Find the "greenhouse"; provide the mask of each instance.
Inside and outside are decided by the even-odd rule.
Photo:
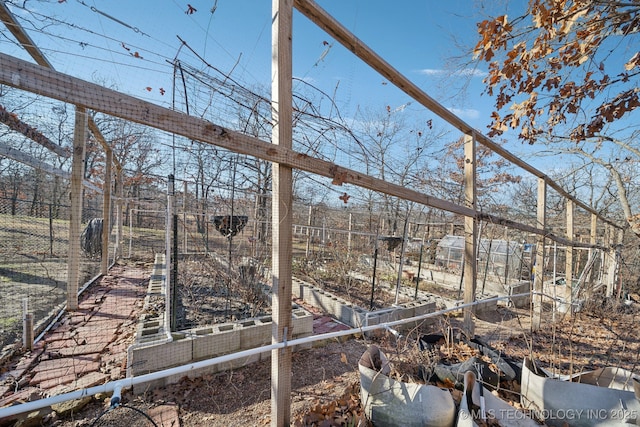
[[[477,262],[478,274],[488,274],[503,277],[528,279],[530,274],[531,245],[512,241],[493,239],[479,239]],[[462,271],[463,265],[465,240],[463,236],[446,235],[437,244],[435,265],[446,270],[458,272]]]

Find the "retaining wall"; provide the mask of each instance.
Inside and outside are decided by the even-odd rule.
[[[429,298],[419,298],[414,301],[403,303],[384,309],[370,311],[349,302],[309,283],[293,277],[292,294],[296,297],[332,316],[341,322],[353,328],[380,324],[430,313],[436,311],[436,304],[434,300]],[[414,328],[416,323],[410,322],[399,326],[395,329],[404,330]],[[405,296],[413,299],[413,295],[405,294]],[[432,320],[426,318],[426,323]]]
[[[137,376],[245,350],[271,344],[273,323],[271,316],[264,316],[169,333],[165,317],[166,272],[163,255],[158,254],[149,283],[143,314],[139,320],[135,343],[129,347],[127,376]],[[313,315],[295,304],[292,309],[292,340],[313,335]],[[249,357],[190,371],[189,376],[194,377],[240,367],[270,357],[270,351],[249,356]],[[134,392],[138,393],[165,385],[178,382],[183,375],[176,375],[163,378],[134,387]],[[299,350],[302,346],[294,346],[293,351]],[[308,344],[303,347],[307,348],[312,345]]]
[[[509,296],[530,292],[531,290],[531,281],[522,281],[511,285],[509,290],[510,292]],[[517,297],[513,297],[509,300],[512,305],[517,308],[529,308],[531,303],[531,298],[530,294],[525,296]]]

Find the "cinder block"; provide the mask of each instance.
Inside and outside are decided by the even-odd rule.
[[[192,347],[192,340],[188,338],[180,340],[153,345],[134,347],[131,348],[129,361],[131,372],[133,376],[154,372],[167,368],[177,366],[191,362],[193,358]]]
[[[309,303],[315,307],[322,308],[324,308],[325,303],[324,302],[324,291],[320,289],[316,288],[310,288],[310,293],[309,297],[310,297]]]
[[[364,326],[368,326],[377,325],[381,323],[383,323],[380,315],[379,314],[375,314],[369,313],[369,314],[366,318],[366,325],[362,325]]]
[[[239,332],[240,346],[241,350],[263,346],[271,343],[271,330],[272,326],[271,322],[264,323],[257,319],[249,319],[241,321],[237,323],[237,331]]]
[[[488,301],[479,300],[477,305],[475,307],[476,313],[490,312],[493,311],[497,310],[497,300],[493,299],[494,300]],[[489,296],[491,297],[487,297],[487,299],[491,299],[496,297],[494,296]]]
[[[399,310],[399,312],[397,316],[397,318],[407,318],[414,317],[417,304],[413,302],[409,302],[407,303],[403,303],[398,306]]]
[[[340,306],[335,317],[341,322],[348,325],[351,325],[353,321],[353,313],[354,309],[352,305],[348,303]]]
[[[356,328],[364,326],[367,326],[367,321],[366,317],[368,312],[360,307],[356,307],[352,312],[353,316],[351,323],[349,323],[349,326]]]
[[[530,292],[531,288],[531,282],[527,281],[523,281],[517,283],[510,286],[510,296]],[[517,308],[526,308],[530,307],[531,301],[530,294],[526,296],[510,298],[510,302]]]
[[[298,279],[294,278],[293,280],[292,287],[292,295],[293,295],[297,298],[299,298],[305,300],[305,296],[306,298],[308,293],[309,292],[308,287],[304,282]]]
[[[259,361],[261,360],[261,354],[257,353],[252,355],[226,362],[220,363],[219,366],[220,371],[223,371],[240,368]]]
[[[418,316],[434,312],[436,309],[436,305],[435,301],[425,300],[419,300],[419,303],[416,305],[415,310],[415,316]]]
[[[313,334],[313,315],[306,311],[301,309],[292,312],[293,336],[297,338],[309,336]]]
[[[210,328],[206,328],[196,331],[192,337],[193,341],[193,359],[196,361],[218,356],[234,352],[240,350],[240,335],[236,332],[234,324],[222,324]]]

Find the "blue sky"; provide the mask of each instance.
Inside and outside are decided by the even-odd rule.
[[[271,73],[271,0],[167,0],[145,1],[119,0],[30,0],[16,2],[9,7],[56,69],[89,81],[96,81],[137,97],[167,106],[172,103],[173,67],[168,63],[175,57],[197,67],[204,60],[246,87],[269,88]],[[465,49],[475,44],[476,22],[492,13],[503,13],[502,2],[491,2],[492,10],[478,9],[474,0],[451,0],[444,2],[431,0],[394,2],[375,0],[322,0],[317,3],[388,62],[431,96],[481,132],[485,132],[492,106],[491,98],[481,95],[483,70],[472,70],[451,68],[451,58],[466,54]],[[333,95],[343,116],[350,116],[359,110],[382,111],[386,106],[416,114],[428,121],[436,117],[385,80],[296,10],[293,25],[293,75]],[[11,38],[0,38],[0,50],[28,60],[28,55],[14,44]],[[517,141],[513,141],[512,150],[527,149]],[[460,86],[468,82],[467,90],[461,95]]]
[[[23,9],[11,7],[38,46],[42,48],[56,69],[90,81],[100,79],[136,96],[154,99],[155,88],[170,89],[172,82],[171,66],[164,61],[176,56],[181,45],[178,36],[207,61],[224,72],[233,70],[233,78],[249,85],[256,84],[268,85],[270,76],[271,4],[270,0],[171,0],[147,1],[115,0],[74,0],[41,2],[32,0],[25,3],[27,9],[68,24],[49,26],[43,31],[34,30],[28,22],[38,22]],[[480,112],[490,105],[490,100],[480,98],[480,77],[474,78],[467,105],[455,105],[443,87],[447,58],[462,55],[454,39],[470,44],[474,42],[477,13],[473,1],[453,0],[447,2],[425,1],[394,2],[373,0],[343,1],[330,0],[317,2],[380,55],[445,106],[458,109],[464,118],[474,125],[483,126],[487,121]],[[406,98],[350,53],[336,43],[297,11],[294,16],[294,75],[332,91],[338,85],[337,97],[349,108],[383,105],[401,106]],[[25,54],[3,38],[0,43],[3,52],[26,58]],[[194,56],[183,48],[179,57],[188,62]],[[44,33],[52,33],[64,38],[54,38]],[[146,86],[154,88],[154,92],[145,91]],[[133,58],[136,51],[141,58]]]

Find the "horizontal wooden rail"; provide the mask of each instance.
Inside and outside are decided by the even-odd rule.
[[[122,93],[4,54],[0,52],[0,83],[131,121],[227,149],[233,152],[248,155],[268,161],[281,164],[332,179],[334,185],[350,184],[459,215],[487,220],[497,224],[547,237],[560,243],[578,247],[586,245],[581,242],[575,242],[553,235],[549,231],[471,209],[460,205],[364,174],[360,172],[277,145],[271,144],[254,137],[230,130],[205,120],[150,103]]]
[[[548,185],[565,198],[573,201],[576,205],[589,212],[597,215],[599,219],[617,228],[623,228],[614,222],[604,217],[598,212],[570,194],[548,176],[537,169],[503,148],[475,129],[423,91],[393,67],[312,0],[294,0],[294,7],[384,77],[407,94],[444,120],[465,134],[474,136],[477,141],[505,159],[535,176],[544,180]]]

